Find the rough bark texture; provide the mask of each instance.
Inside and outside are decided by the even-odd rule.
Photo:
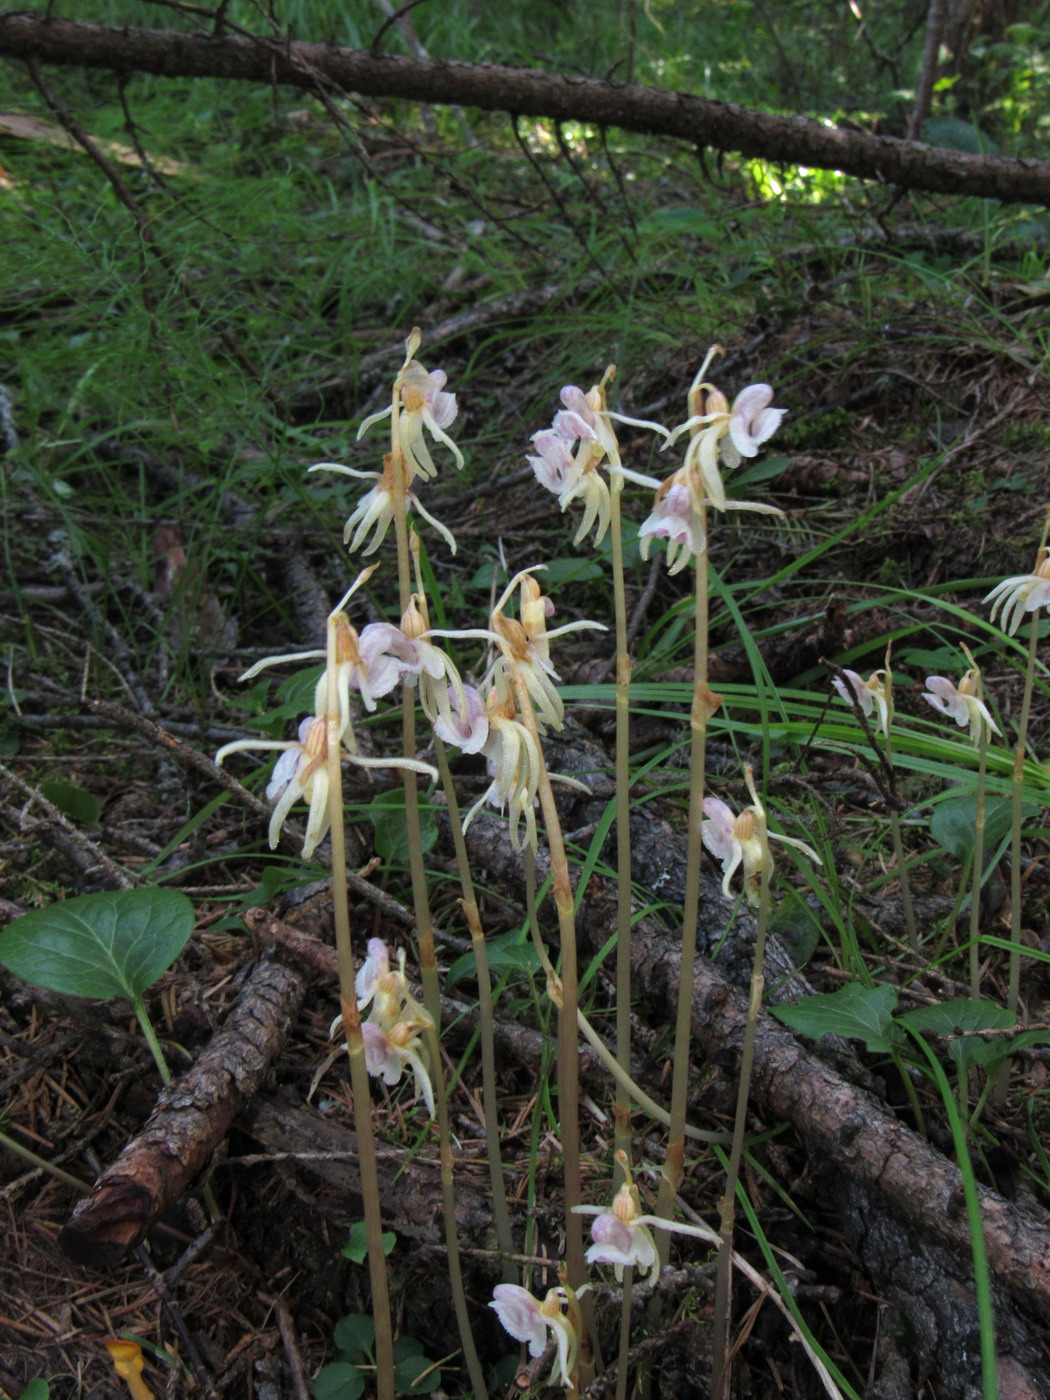
[[[269,1066],[293,1026],[305,989],[307,979],[278,963],[259,964],[242,991],[225,1024],[190,1070],[163,1090],[147,1125],[97,1181],[91,1195],[78,1205],[59,1236],[62,1247],[76,1263],[99,1268],[109,1267],[141,1240],[162,1215],[183,1196],[210,1163],[236,1117],[261,1084]]]
[[[807,118],[773,116],[680,93],[498,65],[481,65],[385,56],[315,44],[228,35],[209,37],[159,30],[114,29],[23,14],[0,16],[0,56],[126,72],[145,71],[169,77],[195,76],[247,80],[371,96],[394,96],[427,103],[454,104],[561,121],[574,120],[686,141],[765,160],[830,169],[892,185],[963,196],[977,196],[1044,204],[1050,202],[1050,162],[966,154],[824,125]]]

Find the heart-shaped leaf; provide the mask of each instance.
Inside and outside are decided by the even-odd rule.
[[[958,1069],[970,1064],[988,1065],[1004,1058],[1010,1051],[1009,1039],[1002,1037],[985,1040],[976,1035],[966,1035],[962,1033],[1007,1029],[1015,1023],[1016,1017],[1003,1007],[990,1001],[974,999],[961,999],[918,1008],[902,1013],[898,1019],[916,1030],[933,1032],[949,1039],[950,1054]]]
[[[867,987],[859,983],[848,983],[834,993],[809,996],[790,1004],[779,1005],[771,1008],[774,1015],[794,1030],[813,1039],[832,1034],[864,1041],[869,1050],[878,1053],[886,1053],[902,1034],[892,1023],[892,1014],[897,1002],[897,989],[885,984],[875,987]]]
[[[107,1000],[120,995],[135,1002],[174,962],[192,934],[195,913],[188,897],[176,891],[159,887],[97,893],[78,897],[20,916],[0,934],[0,963],[25,981],[61,993]]]

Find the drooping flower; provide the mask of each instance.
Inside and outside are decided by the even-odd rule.
[[[926,677],[926,691],[922,697],[937,710],[955,721],[960,728],[969,726],[969,737],[976,744],[991,733],[1001,737],[1000,732],[979,693],[980,673],[975,667],[965,673],[957,688],[948,678],[937,676]]]
[[[403,674],[416,672],[421,664],[415,643],[398,629],[381,623],[367,625],[359,635],[344,611],[345,604],[374,570],[370,568],[363,571],[328,618],[326,649],[265,658],[249,669],[241,679],[248,679],[274,664],[324,658],[328,662],[315,688],[315,714],[302,720],[295,740],[244,739],[222,746],[215,758],[220,765],[233,752],[257,750],[281,752],[267,788],[267,798],[275,804],[269,827],[269,845],[275,849],[284,822],[292,806],[301,799],[309,803],[309,817],[303,848],[304,859],[310,857],[330,827],[329,754],[338,748],[340,757],[364,768],[401,767],[436,778],[436,770],[429,764],[403,757],[373,758],[358,756],[351,723],[349,698],[352,688],[359,691],[368,709],[374,709],[376,696],[387,693]]]
[[[1006,579],[990,591],[984,598],[985,603],[994,601],[991,613],[991,622],[995,622],[997,614],[1002,610],[1002,627],[1010,636],[1016,633],[1026,612],[1034,612],[1041,607],[1050,606],[1050,555],[1045,547],[1040,547],[1035,567],[1030,575],[1016,576]]]
[[[717,510],[724,511],[728,504],[719,467],[720,460],[728,469],[736,468],[743,458],[752,458],[779,427],[786,411],[771,407],[774,392],[770,384],[760,383],[748,386],[738,394],[731,407],[723,394],[703,378],[714,355],[720,352],[720,347],[712,346],[691,386],[689,400],[691,407],[699,404],[700,412],[692,412],[687,420],[671,432],[666,447],[688,431],[691,435],[683,466],[698,471],[702,486],[702,493]]]
[[[385,454],[383,473],[364,471],[331,462],[316,463],[307,470],[311,472],[323,470],[361,479],[371,479],[376,483],[358,502],[345,524],[343,538],[351,552],[356,552],[372,531],[372,538],[362,553],[366,557],[375,552],[381,545],[394,519],[395,501],[393,473],[395,469],[395,458],[393,454]],[[450,531],[427,511],[408,484],[411,478],[406,475],[405,502],[441,535],[454,555],[456,551],[456,542]]]
[[[483,750],[489,735],[489,720],[484,700],[477,688],[465,684],[458,693],[452,685],[447,688],[448,707],[447,712],[436,716],[433,721],[435,734],[444,742],[460,749],[465,753],[475,753]]]
[[[530,570],[523,570],[512,578],[492,611],[490,620],[492,631],[501,643],[501,653],[486,679],[491,680],[510,664],[520,671],[535,708],[537,720],[542,727],[562,728],[564,720],[564,706],[555,683],[558,677],[550,658],[550,641],[575,630],[606,630],[603,624],[578,620],[553,629],[547,629],[546,621],[554,612],[554,602],[544,595]],[[519,619],[507,617],[505,609],[515,590],[519,591]]]
[[[653,487],[659,484],[648,477],[627,470],[622,466],[613,421],[656,431],[666,438],[667,430],[657,423],[629,418],[609,410],[606,405],[605,389],[615,373],[615,366],[609,366],[601,382],[586,393],[573,384],[563,387],[560,396],[564,408],[555,414],[551,427],[532,436],[537,455],[527,457],[540,484],[557,495],[563,512],[574,499],[582,498],[585,511],[573,542],[578,546],[594,526],[594,544],[599,546],[609,527],[611,512],[610,484],[598,469],[605,465],[611,479],[627,480]]]
[[[324,470],[375,481],[375,485],[362,497],[346,522],[343,541],[355,552],[372,533],[364,555],[378,550],[394,518],[397,490],[403,491],[405,502],[440,533],[454,554],[456,547],[452,534],[425,509],[411,489],[416,475],[425,482],[436,475],[436,467],[427,447],[425,434],[450,449],[458,469],[465,465],[461,451],[445,431],[457,417],[456,395],[444,391],[447,377],[442,370],[428,372],[413,359],[422,339],[418,328],[414,328],[406,343],[406,358],[395,381],[390,405],[365,419],[358,431],[358,441],[375,422],[392,416],[391,451],[385,455],[382,473],[363,471],[332,462],[316,463],[309,471]]]
[[[381,939],[369,939],[366,957],[355,978],[355,991],[359,1012],[371,1005],[369,1016],[361,1025],[367,1071],[391,1086],[399,1082],[406,1068],[412,1069],[416,1096],[423,1098],[431,1118],[436,1112],[425,1047],[420,1037],[434,1025],[429,1015],[412,994],[405,971],[406,956],[403,949],[398,950],[398,968],[391,968],[388,949]],[[333,1023],[331,1033],[334,1037],[344,1020],[339,1014]]]
[[[552,1376],[557,1373],[563,1387],[568,1388],[572,1385],[578,1347],[578,1336],[572,1320],[563,1310],[563,1305],[569,1302],[567,1289],[561,1286],[550,1289],[542,1302],[518,1285],[500,1284],[495,1287],[490,1307],[496,1312],[502,1326],[515,1340],[528,1344],[530,1356],[540,1357],[545,1350],[548,1329],[552,1332],[557,1344],[557,1360]]]
[[[652,538],[668,540],[667,561],[669,574],[674,575],[681,571],[691,558],[700,555],[706,547],[706,536],[702,523],[703,498],[696,498],[694,487],[694,472],[683,467],[665,481],[657,490],[653,511],[639,529],[640,551],[643,559],[648,559]]]
[[[281,752],[266,789],[267,800],[275,804],[269,825],[268,836],[270,849],[276,849],[282,827],[293,805],[301,799],[309,803],[309,816],[302,852],[304,859],[309,859],[328,831],[330,823],[328,807],[329,780],[328,775],[328,723],[322,714],[304,718],[299,726],[297,739],[282,741],[248,739],[235,741],[222,747],[215,756],[220,766],[231,753],[249,750],[275,750]]]
[[[373,424],[391,415],[397,409],[397,445],[412,469],[405,486],[411,483],[411,475],[418,474],[424,481],[433,477],[437,470],[425,442],[424,431],[451,451],[458,469],[464,466],[463,454],[445,431],[456,418],[458,410],[455,395],[444,391],[448,376],[440,369],[428,373],[414,358],[422,339],[419,328],[414,328],[406,343],[406,359],[395,382],[391,405],[365,419],[358,430],[359,440]]]
[[[653,1228],[705,1240],[717,1247],[721,1240],[714,1231],[703,1225],[692,1226],[643,1213],[638,1189],[634,1183],[626,1154],[621,1150],[614,1155],[624,1174],[624,1180],[609,1207],[573,1206],[573,1213],[594,1216],[591,1228],[592,1245],[586,1250],[587,1263],[608,1263],[614,1266],[616,1279],[622,1281],[625,1267],[640,1268],[643,1272],[643,1280],[658,1274],[660,1269],[657,1250],[652,1234]]]
[[[771,861],[768,842],[772,839],[794,846],[818,864],[822,863],[816,852],[807,844],[799,839],[768,831],[765,812],[757,795],[750,766],[744,771],[752,803],[735,816],[728,804],[715,797],[705,798],[703,804],[704,820],[701,826],[701,836],[706,849],[721,863],[723,873],[722,890],[729,897],[731,879],[738,867],[743,866],[744,886],[749,903],[758,905],[761,875]]]
[[[849,703],[855,699],[865,717],[870,717],[877,709],[879,726],[884,734],[888,736],[892,715],[892,696],[887,683],[887,672],[883,669],[873,672],[867,681],[854,671],[846,669],[841,673],[846,679],[846,683],[838,676],[832,677],[832,684],[843,700]]]
[[[399,1082],[406,1067],[413,1070],[415,1095],[423,1099],[430,1117],[435,1117],[435,1102],[428,1068],[422,1052],[420,1033],[423,1027],[413,1021],[397,1022],[388,1029],[370,1020],[362,1023],[361,1030],[364,1042],[366,1066],[371,1077],[381,1077],[389,1087]]]

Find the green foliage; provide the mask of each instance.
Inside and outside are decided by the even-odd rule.
[[[406,865],[409,857],[409,838],[406,818],[404,789],[400,787],[378,794],[369,805],[368,812],[373,825],[375,849],[387,865]],[[433,848],[438,836],[436,815],[432,809],[421,805],[419,813],[421,850],[424,854]]]
[[[804,997],[790,1004],[781,1003],[771,1009],[773,1014],[792,1029],[812,1039],[831,1034],[862,1040],[870,1052],[886,1053],[903,1038],[893,1024],[893,1012],[897,1004],[897,990],[888,984],[873,987],[855,983],[847,983],[835,992]]]
[[[101,813],[101,805],[94,794],[78,786],[70,780],[60,776],[46,778],[40,785],[42,794],[66,816],[86,826],[97,827]]]
[[[351,1313],[340,1320],[333,1331],[333,1344],[337,1352],[337,1359],[321,1368],[312,1386],[315,1400],[356,1400],[365,1390],[375,1366],[373,1351],[375,1339],[375,1328],[371,1316]],[[394,1389],[398,1395],[425,1395],[441,1388],[441,1371],[423,1355],[423,1347],[415,1339],[402,1337],[394,1342]]]
[[[342,1257],[359,1264],[364,1262],[367,1256],[367,1244],[366,1223],[362,1220],[355,1223],[351,1228],[347,1242],[340,1250]],[[388,1231],[383,1233],[383,1252],[389,1256],[396,1243],[396,1234]],[[335,1344],[342,1345],[338,1335]],[[345,1323],[351,1319],[343,1319]]]
[[[965,794],[950,797],[940,802],[931,814],[929,825],[930,835],[937,843],[961,862],[973,859],[976,840],[976,795]],[[985,810],[985,850],[992,850],[1010,830],[1012,805],[1007,797],[986,799]]]
[[[19,1400],[50,1400],[51,1391],[47,1381],[40,1376],[30,1381],[21,1393]]]
[[[993,1033],[982,1039],[981,1032],[1002,1032],[1014,1025],[1014,1016],[999,1004],[979,999],[960,999],[895,1013],[898,999],[897,989],[889,984],[870,986],[849,982],[833,993],[813,995],[771,1007],[772,1015],[799,1033],[815,1040],[830,1034],[862,1041],[871,1053],[898,1052],[907,1042],[900,1027],[916,1032],[932,1033],[946,1040],[951,1058],[959,1074],[972,1064],[985,1068],[991,1076],[1011,1052],[1050,1040],[1050,1033],[1042,1031],[1023,1032],[1009,1037]]]
[[[171,966],[191,936],[194,924],[193,906],[183,893],[161,888],[143,888],[79,896],[21,916],[0,933],[0,963],[29,983],[69,995],[107,999],[121,995],[134,1003]]]

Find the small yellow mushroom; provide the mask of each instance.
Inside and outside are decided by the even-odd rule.
[[[109,1352],[118,1375],[127,1382],[132,1400],[154,1400],[153,1393],[142,1378],[144,1363],[141,1346],[136,1342],[120,1339],[107,1339],[104,1344]]]

